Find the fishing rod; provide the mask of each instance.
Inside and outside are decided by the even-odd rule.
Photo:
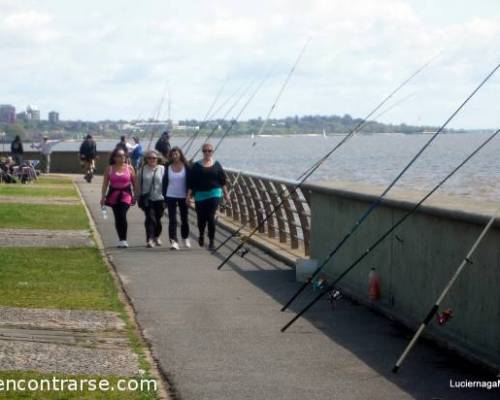
[[[158,121],[158,120],[160,116],[163,105],[167,91],[167,87],[166,85],[157,110],[157,111],[154,117],[154,121]],[[150,150],[155,134],[155,130],[156,129],[152,128],[151,135],[148,143],[147,150],[148,151]]]
[[[229,76],[227,76],[212,102],[209,107],[199,126],[199,130],[201,129],[202,125],[203,125],[207,122],[208,118],[223,92],[226,85],[229,80]],[[196,129],[194,129],[191,136],[189,136],[185,142],[181,145],[181,149],[184,149],[186,146],[191,140],[192,136],[194,136],[196,132]]]
[[[245,83],[243,83],[229,96],[227,98],[208,118],[207,123],[211,120],[235,97],[236,97],[245,86]],[[191,141],[184,152],[186,156],[187,155],[192,146],[201,133],[201,129],[198,129],[197,133],[193,136]],[[222,118],[224,120],[245,94],[245,90],[237,98],[235,102],[232,103],[232,105]],[[213,128],[209,135],[209,136],[213,135],[218,128],[218,124]]]
[[[406,101],[412,97],[415,96],[416,92],[414,92],[409,95],[397,101],[379,113],[375,116],[368,116],[363,119],[361,124],[360,124],[355,128],[353,129],[353,133],[359,133],[370,121],[375,121],[382,116],[393,109]],[[313,169],[317,165],[313,163],[313,165],[300,176],[299,176],[297,180],[301,179]],[[352,132],[348,132],[347,136],[348,135]]]
[[[270,71],[261,81],[244,104],[237,115],[232,119],[231,124],[222,135],[214,148],[214,154],[236,124],[240,118],[243,113],[257,94],[271,74]]]
[[[445,122],[430,138],[386,188],[382,193],[368,208],[359,218],[351,228],[337,244],[327,257],[325,261],[315,270],[311,277],[311,279],[306,281],[282,308],[281,311],[286,310],[314,279],[319,274],[323,268],[352,236],[368,217],[382,202],[385,196],[395,185],[420,156],[444,130],[447,126],[470,100],[492,76],[500,66],[500,64],[498,64],[456,110],[451,115]]]
[[[230,260],[232,256],[238,252],[244,245],[244,243],[260,229],[277,211],[284,204],[288,197],[292,196],[317,169],[333,154],[367,123],[368,119],[374,114],[396,94],[400,90],[405,86],[431,63],[438,57],[434,56],[428,61],[420,67],[400,84],[388,95],[363,119],[352,129],[348,133],[344,138],[303,173],[296,179],[299,181],[291,191],[285,196],[286,189],[282,190],[277,196],[282,199],[273,208],[258,224],[248,235],[241,239],[241,243],[224,260],[218,267],[219,269]],[[244,227],[244,225],[226,238],[214,251],[217,251],[234,237],[240,234]]]
[[[385,109],[383,110],[378,114],[374,116],[373,116],[372,120],[376,122],[378,119],[393,109],[407,101],[413,97],[417,94],[417,92],[413,92],[397,101]]]
[[[252,87],[255,84],[253,80],[248,87],[242,92],[241,96],[236,99],[236,100],[223,117],[222,120],[225,120],[233,110],[243,98]],[[218,125],[212,129],[209,135],[206,136],[204,143],[207,143],[214,134],[218,129]],[[237,121],[233,119],[229,127],[224,131],[223,138],[230,132]],[[194,160],[202,148],[200,146],[191,157],[191,160]],[[247,106],[249,102],[246,102],[242,110],[238,114],[238,118]],[[250,99],[254,97],[252,95]]]
[[[311,40],[311,37],[309,37],[300,52],[295,62],[292,66],[285,79],[268,113],[258,132],[254,137],[258,137],[264,130],[267,125],[274,110],[277,104],[289,82],[296,68],[303,56]],[[237,231],[229,235],[214,251],[215,252],[225,245],[231,239],[239,234],[243,228],[242,225]],[[235,254],[243,247],[243,241],[237,247],[223,262],[223,263],[218,266],[218,270]],[[255,148],[256,140],[251,147]]]
[[[224,140],[228,135],[233,127],[234,127],[244,111],[259,91],[265,82],[271,74],[272,69],[261,81],[254,91],[248,99],[238,114],[231,122],[231,124],[221,137],[218,142],[214,148],[214,153],[215,153]],[[237,183],[241,175],[241,171],[240,170],[236,177],[231,184],[232,188],[228,191],[228,195],[229,199],[235,188]],[[255,148],[256,141],[253,142],[251,151],[248,153],[248,157],[247,162]],[[231,204],[222,204],[222,208],[231,208]],[[216,221],[217,223],[218,219],[217,217]]]
[[[500,211],[500,206],[493,214],[484,228],[455,272],[443,290],[423,321],[407,346],[393,367],[392,372],[397,374],[402,364],[414,346],[428,324],[433,318],[438,311],[440,305],[460,275],[463,270],[468,264],[473,265],[472,256],[492,226],[496,218]]]
[[[499,129],[487,139],[470,154],[429,192],[389,229],[384,233],[370,246],[330,284],[326,288],[323,292],[319,294],[305,307],[281,329],[281,332],[285,332],[290,326],[308,310],[327,293],[331,292],[335,288],[339,281],[349,273],[353,269],[367,256],[375,249],[398,227],[407,219],[433,194],[450,178],[495,137],[500,131]],[[330,258],[328,258],[321,264],[320,268],[324,267]]]
[[[206,125],[208,125],[209,121],[214,118],[214,116],[218,114],[221,109],[230,101],[239,90],[241,87],[240,85],[237,90],[225,99],[222,103],[223,104],[218,105],[216,110],[215,111],[211,110],[211,111],[207,113],[204,119],[200,125],[197,131],[189,138],[186,150],[189,151],[191,147],[195,141],[201,134],[202,128]],[[182,150],[186,153],[184,149]]]

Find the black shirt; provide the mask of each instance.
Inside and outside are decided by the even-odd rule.
[[[220,188],[226,184],[226,176],[221,164],[217,161],[210,167],[204,167],[201,161],[197,161],[192,167],[189,182],[189,188],[195,193],[199,191],[209,191],[216,188]]]
[[[13,154],[17,154],[21,155],[24,153],[23,146],[22,142],[14,140],[11,144],[11,153]]]
[[[95,158],[97,154],[96,144],[94,140],[90,139],[85,139],[82,143],[80,147],[80,154],[89,157]]]

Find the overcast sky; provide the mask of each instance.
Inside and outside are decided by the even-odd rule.
[[[171,90],[173,119],[202,118],[223,81],[229,76],[226,94],[273,71],[266,85],[242,117],[247,118],[265,115],[307,37],[312,35],[312,41],[276,109],[274,116],[317,114],[346,114],[363,117],[375,104],[428,59],[443,50],[443,54],[393,101],[412,95],[409,99],[382,116],[381,121],[414,124],[441,124],[500,60],[500,0],[301,0],[204,1],[187,0],[177,1],[88,0],[81,2],[57,0],[0,0],[0,103],[11,103],[22,109],[28,104],[39,105],[44,119],[51,109],[59,110],[62,119],[129,119],[153,116],[166,86]],[[487,85],[453,123],[453,127],[500,128],[500,72]]]

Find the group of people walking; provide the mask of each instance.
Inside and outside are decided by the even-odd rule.
[[[129,154],[123,146],[117,146],[111,155],[109,166],[105,169],[100,206],[109,206],[113,211],[119,242],[118,248],[127,248],[127,213],[130,207],[137,204],[145,214],[145,226],[146,246],[150,248],[163,245],[160,238],[162,231],[162,218],[166,208],[168,215],[168,232],[171,249],[179,250],[181,246],[190,248],[188,215],[190,204],[195,206],[198,228],[198,242],[201,247],[205,247],[205,231],[208,230],[208,250],[214,250],[215,227],[216,223],[215,218],[216,212],[222,198],[229,201],[225,172],[220,163],[213,158],[214,147],[209,143],[202,145],[203,159],[190,164],[179,147],[170,148],[162,154],[155,150],[146,152],[141,166],[137,168],[130,163]],[[178,227],[178,213],[180,217],[180,241],[177,233]],[[165,160],[164,165],[159,160]]]

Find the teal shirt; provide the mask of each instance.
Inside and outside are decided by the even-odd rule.
[[[220,188],[215,188],[208,191],[199,191],[195,192],[194,197],[195,201],[201,201],[206,200],[212,198],[222,198],[223,194],[223,190],[219,187]]]

